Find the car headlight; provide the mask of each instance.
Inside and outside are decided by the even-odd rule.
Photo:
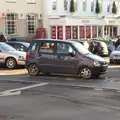
[[[101,66],[100,62],[98,61],[94,61],[94,66]]]
[[[23,56],[19,56],[18,59],[23,60],[24,60],[24,57]]]

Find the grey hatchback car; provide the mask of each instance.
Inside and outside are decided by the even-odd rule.
[[[54,73],[67,74],[71,74],[80,75],[80,77],[87,79],[94,77],[98,77],[102,74],[105,74],[107,71],[108,65],[105,61],[104,59],[99,56],[93,54],[86,49],[82,44],[75,41],[63,40],[52,40],[44,39],[46,40],[36,39],[31,42],[29,49],[26,55],[26,69],[28,70],[28,74],[31,76],[35,76],[39,75],[40,72],[45,73]]]

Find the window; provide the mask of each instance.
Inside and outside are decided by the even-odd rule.
[[[64,10],[67,11],[68,9],[68,0],[64,0]]]
[[[56,49],[55,44],[50,42],[51,43],[47,42],[49,43],[45,42],[42,42],[40,46],[40,48],[39,52],[44,53],[54,53]]]
[[[57,8],[57,0],[52,0],[52,10],[56,10]]]
[[[16,50],[21,51],[25,51],[26,49],[27,48],[23,45],[19,43],[16,43],[15,46]]]
[[[16,14],[7,14],[6,19],[6,24],[5,22],[6,26],[6,34],[12,35],[17,34],[17,25],[18,15]]]
[[[30,4],[35,4],[36,2],[36,0],[27,0],[27,3]]]
[[[91,12],[95,11],[94,10],[94,1],[92,1],[91,4]]]
[[[107,12],[110,12],[110,4],[108,4],[107,8]]]
[[[73,49],[69,44],[65,43],[58,43],[57,46],[57,53],[60,54],[67,54],[68,56],[69,53],[75,51]]]
[[[86,11],[86,0],[84,0],[82,4],[83,4],[83,11]]]
[[[27,34],[34,34],[36,29],[36,15],[34,15],[28,14],[27,17]]]
[[[16,3],[16,0],[6,0],[7,3]]]
[[[78,1],[76,0],[74,0],[75,8],[76,12],[77,11],[78,5]]]
[[[34,43],[33,44],[31,48],[31,51],[34,52],[36,51],[37,47],[37,43],[36,42]]]

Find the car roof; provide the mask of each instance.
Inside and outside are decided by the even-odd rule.
[[[19,43],[23,44],[26,43],[31,44],[27,42],[26,42],[14,41],[9,41],[6,43]]]
[[[54,39],[34,39],[34,41],[41,41],[44,42],[44,41],[48,42],[46,41],[50,42],[48,41],[55,42],[62,42],[71,43],[75,43],[77,41],[68,40],[70,39],[66,40]]]

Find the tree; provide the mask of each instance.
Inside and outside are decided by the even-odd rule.
[[[112,7],[112,13],[115,14],[117,13],[117,7],[115,2],[114,0]]]
[[[71,0],[70,5],[70,11],[71,13],[75,12],[75,7],[74,0]]]
[[[100,12],[100,5],[98,0],[96,2],[96,7],[95,11],[98,15]]]

